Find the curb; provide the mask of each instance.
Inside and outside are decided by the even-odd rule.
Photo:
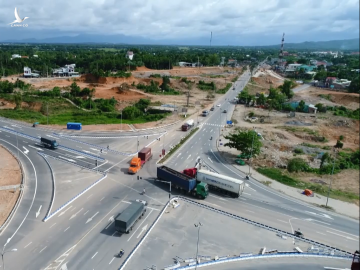
[[[55,200],[56,189],[55,180],[55,176],[53,172],[53,170],[50,164],[46,158],[46,157],[43,153],[37,152],[40,156],[42,156],[45,161],[47,164],[50,170],[52,177],[53,189],[51,202],[48,210],[46,213],[45,217],[47,217],[51,211],[53,204]]]
[[[215,261],[208,262],[197,264],[174,268],[172,269],[184,270],[193,269],[197,267],[199,268],[218,264],[235,262],[238,261],[252,260],[259,259],[280,258],[292,257],[292,258],[296,257],[303,258],[309,257],[316,258],[328,258],[346,260],[352,261],[352,258],[348,256],[325,255],[323,254],[303,253],[299,253],[289,252],[289,254],[272,254],[262,255],[244,256],[240,256],[228,259],[224,259]]]
[[[20,187],[20,193],[14,206],[7,218],[1,226],[0,229],[0,235],[6,228],[12,219],[22,199],[24,192],[23,190],[25,189],[24,185],[26,177],[25,176],[25,171],[22,164],[18,158],[5,146],[2,143],[1,146],[9,152],[17,161],[19,165],[21,171],[22,177]]]

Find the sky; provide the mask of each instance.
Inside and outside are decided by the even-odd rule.
[[[63,36],[90,35],[96,35],[100,40],[107,41],[107,35],[116,35],[125,40],[129,37],[136,37],[143,41],[150,40],[162,43],[201,43],[209,46],[211,33],[213,45],[266,45],[279,44],[283,33],[285,33],[285,42],[320,41],[355,38],[359,37],[359,0],[210,0],[78,0],[74,1],[66,0],[48,0],[16,1],[0,0],[0,41],[26,39],[32,38],[40,39]],[[20,18],[29,17],[21,24],[27,24],[27,27],[11,27],[10,23],[15,20],[14,10],[17,6]]]

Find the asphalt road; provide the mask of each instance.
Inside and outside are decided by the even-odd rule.
[[[20,205],[9,226],[0,236],[0,243],[5,243],[7,238],[12,238],[5,250],[17,248],[18,252],[10,252],[5,255],[7,269],[24,269],[24,265],[31,269],[57,269],[65,260],[72,269],[88,269],[94,265],[98,269],[116,269],[122,261],[114,257],[120,247],[128,251],[136,244],[139,234],[144,226],[151,223],[168,198],[169,186],[150,180],[156,176],[156,162],[160,157],[162,147],[168,150],[185,135],[176,125],[167,129],[121,133],[121,139],[109,132],[99,138],[92,138],[104,133],[85,134],[75,141],[61,137],[56,140],[65,147],[54,150],[44,149],[35,141],[22,136],[16,136],[8,130],[0,130],[0,140],[16,154],[17,152],[26,172],[26,189]],[[290,231],[292,227],[300,227],[307,237],[341,247],[350,251],[359,244],[359,223],[348,218],[316,208],[277,192],[252,179],[247,182],[246,191],[240,199],[226,198],[213,193],[204,202],[223,209]],[[194,166],[197,157],[200,157],[219,173],[243,179],[243,175],[224,161],[216,150],[216,140],[221,125],[230,119],[234,105],[228,101],[233,99],[245,85],[250,76],[245,74],[235,84],[237,90],[231,90],[215,104],[222,104],[207,117],[199,119],[201,126],[200,130],[168,160],[168,165],[178,170]],[[73,202],[62,211],[45,223],[41,221],[45,216],[51,204],[53,184],[49,167],[37,152],[56,158],[56,162],[77,165],[83,168],[95,168],[97,156],[105,160],[98,160],[97,169],[107,173],[107,178]],[[121,211],[129,201],[144,197],[149,201],[150,207],[154,208],[144,224],[139,224],[135,235],[115,238],[109,218]],[[137,175],[143,178],[137,181],[135,176],[127,174],[128,163],[132,156],[121,155],[120,151],[130,153],[140,148],[151,143],[153,157]],[[35,137],[52,136],[54,131],[34,128],[11,121],[0,119],[0,127],[6,127]],[[68,171],[75,179],[81,176],[75,171]],[[146,187],[146,196],[138,195]],[[155,139],[165,131],[169,131],[158,140]],[[115,152],[105,150],[108,144]],[[227,108],[228,114],[220,112]],[[98,151],[102,146],[103,152]],[[20,254],[22,259],[18,260]]]
[[[305,232],[305,236],[324,243],[348,250],[352,252],[359,246],[359,222],[354,220],[310,205],[275,191],[253,179],[245,180],[245,175],[226,162],[217,151],[216,144],[222,129],[226,122],[226,120],[230,120],[235,106],[232,101],[244,87],[246,80],[250,79],[249,75],[244,75],[245,81],[236,84],[236,91],[231,90],[217,102],[220,106],[215,108],[202,124],[201,129],[167,161],[167,165],[179,171],[194,166],[198,157],[205,161],[209,166],[219,173],[246,181],[246,187],[242,197],[239,199],[224,198],[220,195],[216,197],[211,197],[205,201],[217,205],[221,205],[225,209],[236,209],[236,213],[243,215],[242,206],[246,203],[251,209],[248,210],[255,212],[250,216],[254,221],[271,222],[275,226],[291,232],[295,228],[299,227]],[[227,113],[222,112],[227,109]],[[209,137],[213,137],[212,141]]]

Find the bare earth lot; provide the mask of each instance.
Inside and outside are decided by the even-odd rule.
[[[19,165],[16,159],[4,148],[0,144],[0,187],[12,185],[17,185],[21,183],[21,170]],[[16,202],[19,195],[19,189],[17,189],[15,193],[13,189],[8,190],[0,190],[0,226],[3,224],[12,210]]]
[[[131,78],[120,78],[110,77],[97,79],[90,75],[84,75],[78,78],[18,78],[32,85],[34,89],[44,91],[53,89],[56,85],[64,91],[68,91],[71,84],[75,82],[82,88],[96,88],[94,99],[102,98],[107,99],[114,97],[119,102],[116,109],[121,110],[126,107],[135,103],[142,98],[150,99],[153,104],[170,104],[181,108],[187,105],[187,93],[190,91],[189,105],[187,115],[200,113],[204,108],[210,108],[214,100],[218,98],[222,94],[215,94],[214,97],[207,97],[210,91],[204,91],[197,88],[196,85],[200,80],[207,82],[214,82],[218,90],[222,89],[233,79],[240,74],[241,68],[204,67],[198,68],[188,68],[176,67],[171,70],[153,70],[138,66],[137,71],[133,71]],[[136,88],[136,85],[140,83],[147,85],[153,80],[161,84],[162,78],[150,78],[150,74],[158,74],[162,75],[173,76],[170,80],[170,87],[181,93],[178,95],[161,95],[146,93]],[[134,127],[138,129],[156,127],[172,123],[185,118],[179,114],[175,113],[165,119],[155,122],[140,124],[134,124]],[[84,131],[115,130],[119,130],[121,125],[90,125],[82,127]],[[15,104],[0,99],[0,109],[14,108]],[[32,110],[41,111],[41,103],[37,104],[32,104]],[[190,89],[187,83],[181,81],[181,78],[186,78],[193,83]],[[14,82],[19,76],[11,76],[4,79]],[[132,130],[126,124],[122,124],[122,130]],[[64,126],[52,126],[52,128],[59,129],[64,129]],[[22,107],[25,108],[31,106],[23,102]]]

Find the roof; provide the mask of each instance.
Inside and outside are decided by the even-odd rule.
[[[133,55],[134,53],[131,51],[127,51],[128,56],[129,55]]]

